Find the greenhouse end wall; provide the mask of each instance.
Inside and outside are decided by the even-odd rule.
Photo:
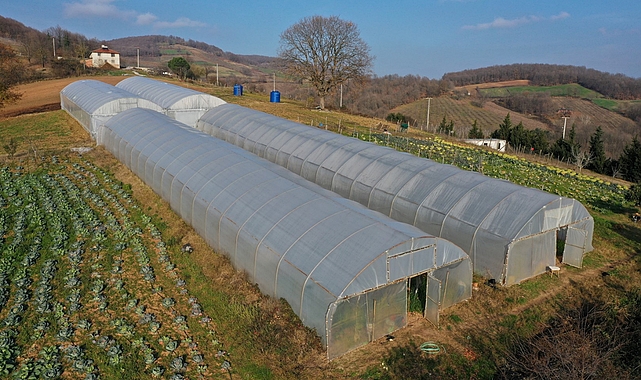
[[[317,331],[331,358],[377,338],[381,333],[406,326],[407,305],[399,289],[405,291],[408,279],[422,273],[449,277],[449,285],[445,285],[437,303],[431,311],[437,314],[444,307],[471,297],[472,266],[469,257],[458,247],[446,240],[427,235],[415,227],[392,220],[307,181],[286,170],[230,144],[221,141],[156,112],[140,109],[131,109],[111,118],[100,130],[105,148],[130,169],[158,194],[217,251],[226,255],[237,269],[246,272],[250,281],[257,284],[263,293],[276,298],[284,298],[305,325]],[[340,307],[338,316],[333,306],[360,298],[372,309],[372,325],[341,320],[340,312],[357,322],[363,317],[349,307]],[[337,336],[345,327],[358,337],[350,339]]]
[[[547,266],[556,265],[555,245],[550,244],[552,237],[561,236],[560,231],[567,230],[573,244],[567,244],[562,261],[569,265],[580,266],[583,256],[592,249],[593,220],[583,205],[575,200],[529,188],[404,153],[382,146],[300,124],[233,104],[226,104],[211,110],[202,116],[196,127],[211,135],[234,144],[250,152],[280,165],[310,181],[401,222],[411,224],[431,235],[444,238],[463,248],[473,260],[475,272],[482,276],[495,279],[501,285],[511,285],[545,272]]]
[[[89,134],[92,139],[96,140],[98,128],[116,114],[128,109],[140,107],[160,111],[160,107],[151,102],[119,88],[97,80],[79,80],[71,83],[61,90],[60,94],[61,104],[61,108],[74,117]]]
[[[202,115],[213,108],[226,103],[225,101],[217,97],[198,91],[157,80],[146,77],[134,76],[119,82],[116,87],[127,91],[140,97],[156,104],[161,108],[162,112],[171,118],[193,127]]]

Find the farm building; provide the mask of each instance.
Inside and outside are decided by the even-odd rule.
[[[106,65],[116,69],[120,69],[120,53],[114,50],[110,49],[106,45],[102,45],[101,48],[93,50],[90,56],[90,58],[87,62],[87,66],[90,67],[102,68]]]
[[[133,109],[121,113],[107,122],[101,130],[103,145],[154,190],[217,251],[226,254],[236,268],[247,273],[250,281],[257,283],[262,292],[276,298],[285,298],[305,325],[316,330],[325,345],[331,359],[407,325],[408,286],[410,279],[424,278],[425,316],[437,324],[439,310],[471,297],[472,266],[468,255],[449,241],[428,235],[415,227],[395,221],[324,189],[274,164],[159,113],[143,109]]]
[[[193,127],[201,116],[207,111],[226,102],[221,99],[205,93],[144,77],[137,76],[126,79],[118,83],[116,87],[130,92],[136,95],[153,102],[162,108],[162,112],[174,119]]]
[[[491,178],[377,145],[307,126],[236,105],[228,104],[214,109],[203,115],[196,128],[236,145],[282,166],[312,182],[401,222],[411,224],[432,235],[447,239],[464,249],[472,259],[475,272],[502,285],[511,285],[545,272],[548,266],[556,266],[557,240],[565,242],[561,261],[570,265],[580,267],[585,253],[592,250],[593,220],[584,206],[575,200],[516,185],[507,181]]]
[[[463,142],[479,146],[485,146],[500,152],[506,152],[507,141],[503,139],[485,138],[487,139],[467,139],[463,140]]]
[[[127,109],[141,107],[161,111],[160,107],[154,103],[139,97],[131,93],[100,81],[94,80],[78,80],[64,87],[60,92],[61,108],[66,111],[79,122],[82,126],[90,135],[95,141],[97,128],[115,115]]]

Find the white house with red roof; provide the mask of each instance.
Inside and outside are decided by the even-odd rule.
[[[120,53],[114,50],[110,49],[106,45],[102,45],[101,48],[92,51],[89,62],[87,62],[87,66],[93,67],[100,68],[107,64],[116,68],[120,68]]]

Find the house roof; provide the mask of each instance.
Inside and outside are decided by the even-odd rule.
[[[92,52],[99,53],[120,54],[116,51],[108,48],[109,47],[103,46],[101,48],[93,50]]]

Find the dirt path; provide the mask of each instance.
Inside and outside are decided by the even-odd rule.
[[[69,78],[50,80],[35,82],[18,86],[14,89],[22,95],[21,99],[17,102],[0,109],[0,119],[18,116],[25,114],[44,112],[56,110],[60,110],[60,91],[69,84],[76,81],[90,79],[97,80],[114,85],[128,77],[122,76],[95,76],[97,77]]]

